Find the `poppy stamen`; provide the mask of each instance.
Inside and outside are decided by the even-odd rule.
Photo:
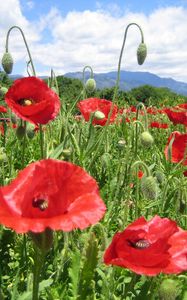
[[[147,240],[141,239],[143,240],[140,240],[136,242],[135,241],[134,247],[138,249],[145,249],[149,247],[150,245],[150,244]]]
[[[32,99],[23,99],[23,98],[19,100],[18,103],[22,106],[29,106],[35,103],[34,102]]]
[[[33,205],[33,207],[38,208],[42,211],[46,210],[48,207],[48,202],[44,199],[33,199],[32,207]]]
[[[129,241],[130,245],[134,248],[138,249],[142,250],[140,249],[145,249],[149,247],[150,245],[149,241],[148,241],[144,239],[141,239],[136,242]]]

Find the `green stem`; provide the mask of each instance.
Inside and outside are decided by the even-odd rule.
[[[31,63],[33,74],[33,76],[36,76],[36,74],[33,62],[29,48],[24,34],[22,30],[19,26],[13,26],[8,30],[6,38],[6,43],[5,48],[7,53],[8,51],[8,45],[10,32],[14,29],[18,29],[20,32],[23,38],[27,51],[29,58],[29,62]]]
[[[140,26],[136,23],[129,23],[125,30],[124,37],[121,50],[120,53],[118,65],[117,77],[114,93],[113,98],[113,102],[115,102],[116,96],[118,91],[120,79],[120,73],[122,57],[123,53],[126,40],[127,34],[129,27],[133,25],[137,26],[140,31],[141,35],[141,42],[144,43],[144,37],[143,32]]]
[[[41,271],[44,261],[44,256],[43,252],[41,255],[41,253],[37,247],[35,247],[34,263],[33,278],[33,289],[32,300],[38,300],[39,298],[39,289],[40,275]]]
[[[45,158],[44,149],[44,136],[42,128],[42,127],[41,123],[39,126],[40,136],[40,142],[41,156],[42,159]]]
[[[24,166],[25,156],[26,140],[26,121],[24,121],[24,134],[23,138],[22,151],[22,162],[21,164],[22,170]]]

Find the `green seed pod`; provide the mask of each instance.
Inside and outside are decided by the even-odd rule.
[[[155,200],[157,198],[158,194],[158,188],[157,183],[154,177],[152,176],[146,176],[148,177],[144,176],[146,177],[142,177],[141,182],[141,190],[145,198],[149,199],[150,200]]]
[[[0,89],[0,96],[3,96],[7,93],[8,89],[7,88],[2,86]]]
[[[140,44],[137,50],[137,60],[139,65],[142,65],[144,62],[147,55],[147,48],[145,43],[140,43]]]
[[[143,147],[150,148],[154,142],[154,140],[152,136],[148,131],[143,131],[145,132],[141,133],[140,138],[141,143]]]
[[[20,126],[16,129],[16,135],[19,140],[23,139],[23,138],[25,134],[25,130],[26,132],[25,127],[21,126]]]
[[[96,88],[96,83],[94,79],[92,78],[91,78],[86,81],[85,88],[88,93],[92,93]]]
[[[175,280],[171,279],[167,279],[163,280],[159,288],[159,299],[162,300],[175,300],[177,296],[177,284]]]
[[[94,114],[94,118],[97,120],[101,120],[105,118],[105,114],[103,112],[99,111],[95,111]]]
[[[4,70],[7,74],[11,74],[13,67],[13,59],[10,53],[9,52],[5,52],[2,59],[2,65]]]

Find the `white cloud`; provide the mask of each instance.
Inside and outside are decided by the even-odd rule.
[[[43,16],[34,23],[30,23],[24,16],[21,11],[20,5],[18,0],[7,0],[6,3],[1,4],[0,19],[4,18],[4,25],[0,25],[0,31],[5,34],[5,30],[17,20],[18,25],[22,26],[23,30],[28,35],[28,40],[37,69],[37,64],[42,67],[41,73],[48,69],[53,68],[57,74],[63,74],[70,71],[81,71],[85,65],[92,65],[94,72],[106,72],[117,69],[119,55],[122,44],[125,29],[128,24],[132,22],[137,22],[143,29],[148,51],[148,55],[145,64],[141,66],[137,65],[136,54],[136,50],[141,40],[139,29],[135,26],[130,27],[128,31],[124,54],[122,60],[122,69],[133,71],[148,71],[159,75],[163,77],[172,77],[178,80],[187,81],[187,36],[186,32],[187,24],[187,10],[181,7],[170,7],[157,9],[148,16],[142,13],[122,12],[117,16],[109,11],[104,11],[101,7],[96,11],[70,12],[64,17],[58,9],[52,7],[47,15]],[[13,38],[12,45],[16,59],[20,60],[26,57],[25,50],[21,40],[18,36]],[[51,40],[42,40],[42,34],[47,31]],[[15,8],[14,13],[10,14],[9,9],[14,4]]]

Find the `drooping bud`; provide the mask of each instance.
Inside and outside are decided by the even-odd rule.
[[[165,181],[165,177],[164,173],[160,171],[156,171],[155,174],[157,180],[159,184],[161,184]]]
[[[141,143],[143,147],[150,148],[154,142],[154,140],[152,136],[148,131],[143,131],[145,132],[141,133],[140,138]]]
[[[97,120],[101,120],[105,118],[105,114],[103,112],[99,111],[95,111],[94,114],[94,118]]]
[[[21,140],[24,136],[26,131],[25,128],[26,127],[20,126],[16,129],[16,135],[19,140]]]
[[[158,194],[158,188],[157,183],[154,177],[150,175],[151,176],[143,176],[141,180],[141,190],[145,198],[149,199],[150,200],[155,200],[157,198]]]
[[[91,78],[87,80],[85,86],[86,91],[90,93],[92,93],[96,88],[96,83],[94,79],[92,78]]]
[[[35,134],[35,130],[33,129],[35,129],[35,125],[30,123],[27,124],[26,133],[29,139],[32,139],[33,138]]]
[[[162,300],[175,300],[177,296],[177,284],[175,280],[171,279],[167,279],[163,280],[159,288],[159,299]]]
[[[13,59],[10,53],[9,52],[5,52],[2,58],[2,65],[4,70],[7,74],[11,74],[13,67]]]
[[[7,93],[8,89],[7,88],[2,86],[0,89],[0,96],[3,96]]]
[[[137,60],[139,65],[142,65],[144,62],[147,55],[147,48],[145,43],[140,43],[140,44],[137,50]]]

